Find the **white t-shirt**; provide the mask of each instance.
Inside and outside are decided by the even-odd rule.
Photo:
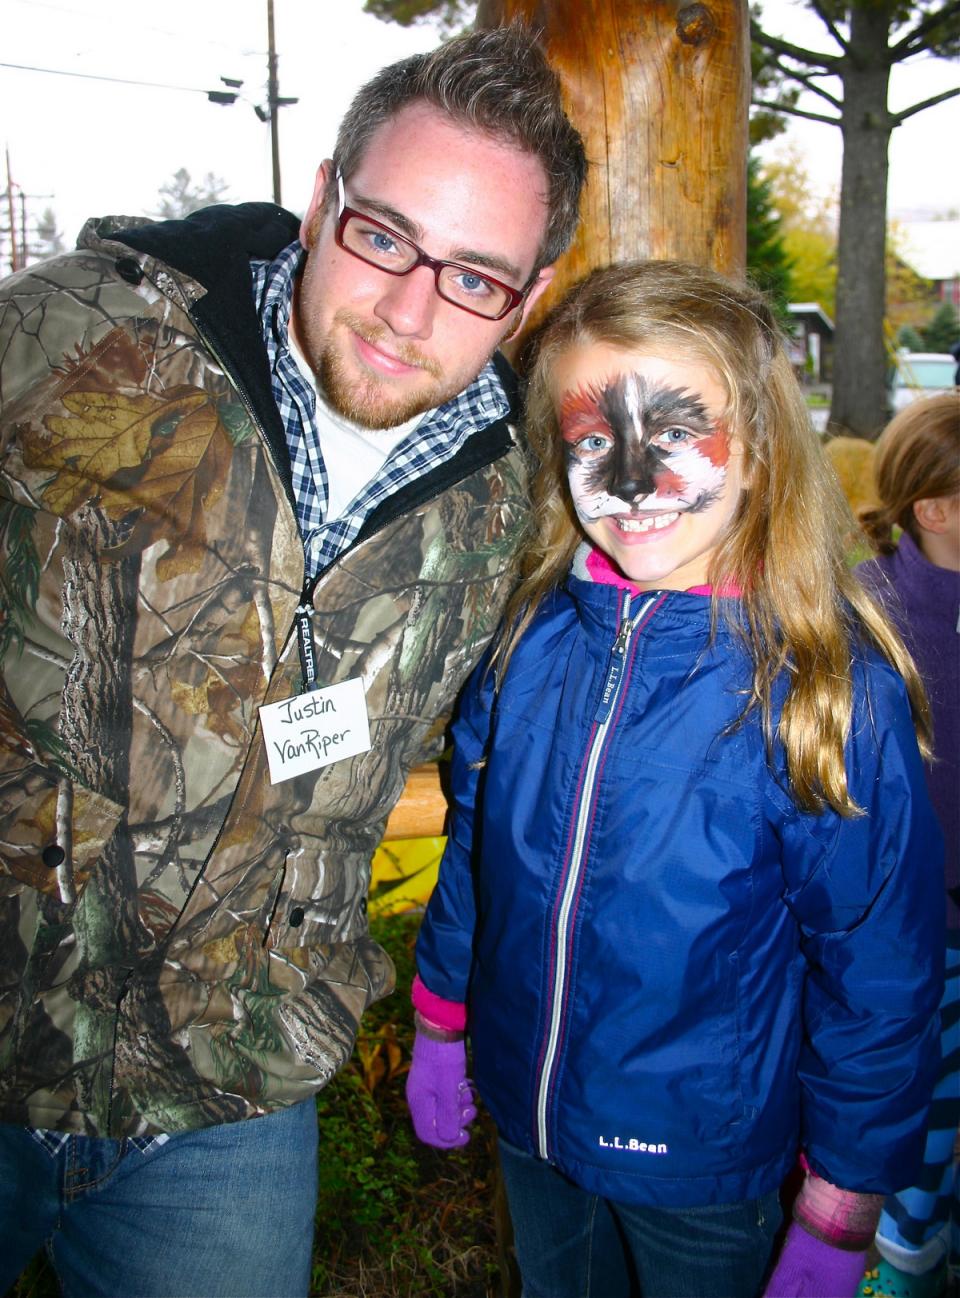
[[[402,424],[388,429],[370,429],[359,426],[332,409],[318,388],[315,375],[297,346],[291,329],[288,335],[288,345],[299,370],[315,392],[317,431],[327,477],[327,508],[324,521],[329,522],[340,517],[362,489],[378,475],[390,453],[425,417],[419,414]]]

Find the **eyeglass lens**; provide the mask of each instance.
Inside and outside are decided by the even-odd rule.
[[[350,213],[343,225],[341,238],[347,250],[372,265],[393,274],[404,274],[421,260],[420,250],[408,240],[357,214]],[[437,291],[446,300],[469,311],[492,318],[499,316],[510,300],[508,293],[496,282],[471,269],[453,264],[443,264],[436,275]]]

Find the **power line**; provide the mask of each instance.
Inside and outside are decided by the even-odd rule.
[[[106,82],[152,88],[158,88],[191,93],[207,94],[207,90],[199,88],[121,78],[39,67],[14,63],[0,62],[0,66],[13,69],[85,79],[91,79]]]

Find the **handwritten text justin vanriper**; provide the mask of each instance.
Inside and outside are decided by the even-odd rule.
[[[279,782],[368,750],[370,746],[369,727],[362,682],[357,678],[262,707],[260,713],[272,783]]]

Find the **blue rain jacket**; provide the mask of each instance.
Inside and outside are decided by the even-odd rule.
[[[855,663],[855,713],[847,748],[848,780],[863,817],[803,813],[791,801],[780,747],[769,765],[758,718],[724,735],[743,707],[751,670],[744,649],[722,621],[710,644],[708,597],[682,592],[635,595],[573,577],[543,604],[516,650],[499,693],[482,663],[467,685],[456,724],[451,835],[416,948],[420,977],[441,998],[467,1002],[476,1083],[504,1139],[551,1162],[577,1184],[613,1200],[675,1208],[748,1199],[778,1187],[802,1147],[818,1174],[847,1189],[885,1193],[911,1183],[921,1160],[926,1113],[938,1066],[938,1015],[944,947],[942,840],[931,809],[903,682],[878,656],[864,649]]]

